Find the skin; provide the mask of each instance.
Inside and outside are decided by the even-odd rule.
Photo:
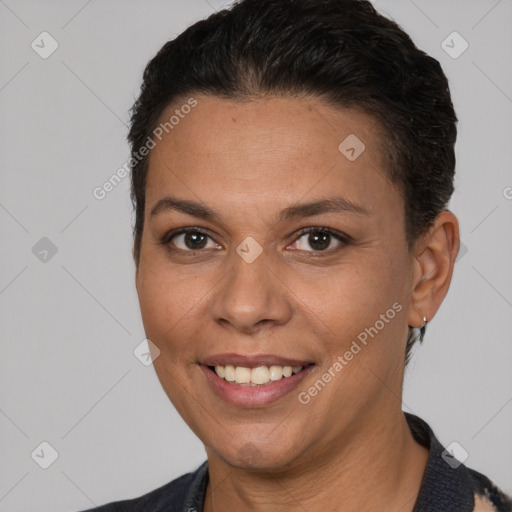
[[[441,212],[428,232],[409,251],[405,237],[403,193],[390,182],[385,171],[381,148],[386,142],[373,118],[359,111],[335,108],[317,98],[265,97],[242,103],[196,94],[198,105],[150,152],[145,219],[136,284],[146,336],[161,350],[153,365],[164,390],[188,425],[204,443],[210,467],[205,511],[239,510],[272,512],[299,508],[310,512],[374,510],[404,512],[413,510],[429,452],[413,440],[401,408],[404,356],[408,325],[420,327],[424,315],[431,321],[448,290],[459,245],[458,219],[451,212]],[[316,366],[295,391],[264,407],[238,407],[223,401],[212,389],[197,363],[209,355],[232,352],[251,355],[264,353],[311,361]],[[298,393],[311,387],[350,346],[360,333],[374,324],[396,302],[403,307],[307,405],[298,401]],[[277,221],[278,213],[288,206],[340,195],[367,210],[366,214],[343,211]],[[153,205],[167,195],[202,203],[218,213],[220,220],[205,220],[171,209],[151,217]],[[352,238],[346,245],[332,237],[323,251],[298,230],[311,226],[328,227]],[[195,250],[183,234],[160,243],[171,231],[188,226],[200,228],[208,234],[204,248]],[[367,148],[355,161],[349,161],[337,148],[349,134],[356,134]],[[255,239],[264,251],[249,265],[235,250],[248,235]],[[165,121],[180,103],[176,103],[161,114]]]

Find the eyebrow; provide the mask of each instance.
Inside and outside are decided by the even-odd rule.
[[[279,213],[278,218],[279,222],[292,219],[310,217],[326,213],[336,213],[345,212],[363,215],[369,215],[369,211],[347,199],[342,197],[334,197],[330,198],[322,199],[313,202],[294,204],[284,209]],[[151,210],[150,215],[152,217],[168,211],[178,211],[199,218],[212,221],[220,221],[221,217],[209,207],[201,203],[189,200],[178,199],[173,197],[168,196],[161,199],[155,204]]]

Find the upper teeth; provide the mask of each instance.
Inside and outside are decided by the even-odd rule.
[[[281,366],[275,365],[269,366],[261,366],[252,368],[230,365],[223,366],[217,365],[215,369],[216,374],[227,381],[239,384],[257,385],[266,384],[272,381],[276,381],[280,380],[284,377],[288,377],[301,371],[304,367]]]

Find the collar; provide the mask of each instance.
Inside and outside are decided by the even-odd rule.
[[[416,441],[429,449],[429,457],[416,503],[413,512],[452,512],[455,505],[458,512],[472,512],[474,508],[474,498],[472,482],[468,470],[463,464],[453,467],[445,459],[450,459],[451,455],[443,447],[434,434],[431,428],[425,421],[414,415],[408,413],[404,413],[413,436]]]

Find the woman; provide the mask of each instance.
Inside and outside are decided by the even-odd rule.
[[[436,313],[448,291],[459,246],[459,222],[447,208],[454,186],[456,119],[447,82],[438,62],[418,49],[397,24],[379,15],[367,0],[245,0],[194,25],[163,47],[147,66],[140,96],[134,106],[129,139],[132,149],[132,198],[135,206],[134,251],[137,289],[144,325],[159,380],[172,403],[205,446],[208,459],[200,468],[142,497],[96,508],[100,511],[321,511],[512,511],[511,500],[483,475],[464,466],[442,447],[425,421],[401,411],[403,371],[412,347]]]

